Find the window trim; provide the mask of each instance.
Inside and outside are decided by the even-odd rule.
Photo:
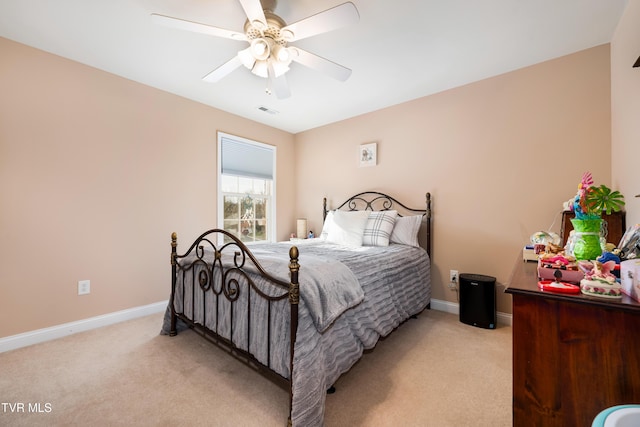
[[[217,208],[217,228],[224,229],[224,207],[222,185],[222,139],[224,138],[255,146],[266,149],[272,150],[273,154],[273,170],[271,194],[267,214],[267,220],[270,225],[268,228],[267,242],[275,242],[277,234],[276,207],[276,192],[277,174],[276,170],[277,158],[277,148],[276,146],[263,143],[238,136],[218,131],[217,134],[217,168],[216,172],[217,188],[217,194],[216,198]],[[244,242],[249,245],[255,242]]]

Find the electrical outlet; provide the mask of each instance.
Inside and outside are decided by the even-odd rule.
[[[457,283],[458,281],[458,271],[456,270],[450,270],[450,282]]]
[[[450,270],[450,274],[449,287],[452,289],[456,288],[458,281],[458,271],[456,270]]]
[[[82,281],[78,281],[78,295],[85,295],[90,293],[90,280],[80,280]]]

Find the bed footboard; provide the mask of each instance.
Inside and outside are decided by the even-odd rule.
[[[170,336],[176,336],[178,318],[203,336],[254,368],[269,373],[271,377],[285,383],[289,390],[289,425],[291,425],[291,413],[293,398],[293,363],[298,321],[299,287],[298,277],[299,267],[297,246],[292,246],[289,251],[289,283],[281,280],[266,272],[245,244],[231,234],[221,229],[213,229],[201,234],[184,254],[177,254],[177,233],[171,234],[171,255],[172,277],[171,294],[169,302],[170,312]],[[277,356],[280,349],[276,342],[283,335],[288,335],[289,349],[287,356],[288,376],[278,364]],[[283,307],[288,307],[289,315],[283,314]]]

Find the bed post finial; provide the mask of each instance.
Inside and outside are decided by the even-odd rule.
[[[431,218],[431,196],[430,192],[427,192],[426,195],[426,210],[427,218]]]
[[[171,235],[171,245],[172,249],[171,254],[171,265],[175,265],[175,260],[177,244],[177,234],[178,233],[174,232]]]
[[[327,212],[327,199],[325,196],[323,199],[323,224],[326,219]]]
[[[289,267],[290,271],[290,278],[291,280],[289,292],[289,299],[291,304],[299,304],[299,291],[298,274],[300,266],[298,262],[299,252],[298,248],[296,246],[292,246],[289,251],[290,261]]]

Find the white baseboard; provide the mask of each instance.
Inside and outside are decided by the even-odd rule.
[[[19,348],[67,336],[80,332],[86,331],[132,319],[165,311],[169,301],[163,301],[155,303],[90,318],[68,323],[10,336],[4,338],[0,338],[0,353]]]
[[[431,298],[431,308],[436,310],[458,315],[459,313],[459,304],[447,301],[435,299]]]
[[[459,315],[459,304],[447,301],[435,299],[431,299],[431,308],[435,310],[442,311],[453,314]],[[501,312],[497,312],[496,315],[498,324],[512,326],[512,314]]]
[[[51,327],[10,336],[4,338],[0,338],[0,353],[19,348],[63,337],[132,319],[161,312],[167,309],[168,300],[155,303],[90,318]],[[459,304],[443,300],[431,299],[431,309],[459,315]],[[497,312],[497,319],[498,323],[511,326],[512,322],[512,315],[507,313]]]

